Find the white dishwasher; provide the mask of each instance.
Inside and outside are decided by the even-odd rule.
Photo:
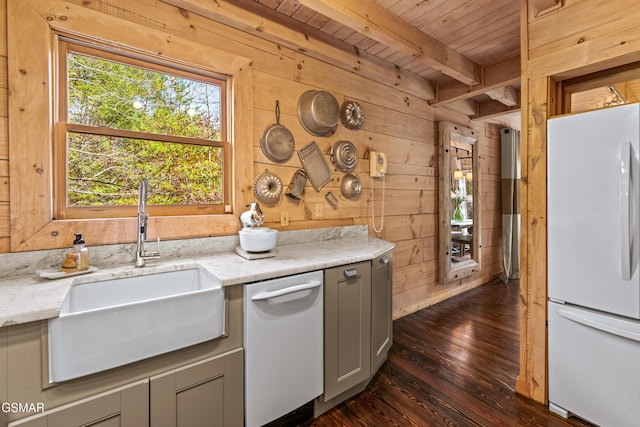
[[[250,427],[264,425],[304,405],[323,393],[323,271],[316,271],[302,274],[244,285],[244,343],[245,365],[245,426]]]

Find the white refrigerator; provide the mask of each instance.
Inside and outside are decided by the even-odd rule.
[[[564,416],[575,415],[601,426],[640,426],[640,277],[639,273],[640,231],[640,169],[639,165],[640,117],[640,104],[630,104],[553,118],[548,121],[548,159],[547,201],[548,229],[548,365],[549,405],[551,410]]]

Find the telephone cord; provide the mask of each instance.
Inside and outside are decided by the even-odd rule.
[[[374,197],[374,185],[375,181],[373,177],[371,179],[371,196],[372,218],[373,228],[376,233],[380,233],[384,227],[384,219],[385,199],[384,201],[385,187],[386,175],[382,175],[382,198],[381,221],[379,230],[376,226],[375,220]]]

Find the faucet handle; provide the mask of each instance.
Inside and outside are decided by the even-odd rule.
[[[145,250],[145,257],[149,257],[158,258],[160,255],[160,239],[158,236],[157,240],[156,251],[152,252],[146,252]]]

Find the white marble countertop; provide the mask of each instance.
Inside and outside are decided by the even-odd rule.
[[[209,256],[152,260],[143,268],[135,268],[132,263],[103,268],[91,273],[51,280],[40,277],[36,274],[23,275],[10,277],[0,277],[0,327],[57,317],[63,300],[71,285],[122,277],[144,275],[202,266],[217,278],[223,286],[228,286],[247,283],[358,262],[372,259],[392,249],[394,244],[360,233],[350,235],[338,234],[332,239],[280,245],[280,240],[275,249],[276,257],[254,260],[244,259],[232,251],[216,253]]]

